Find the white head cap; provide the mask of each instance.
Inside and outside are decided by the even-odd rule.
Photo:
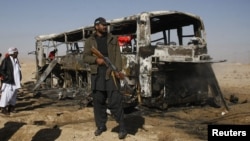
[[[14,53],[19,51],[17,50],[19,49],[12,47],[8,49],[8,54],[14,54]]]

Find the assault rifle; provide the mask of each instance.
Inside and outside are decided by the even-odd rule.
[[[135,91],[133,89],[133,88],[130,87],[128,83],[124,77],[124,75],[120,73],[116,66],[112,64],[112,63],[108,57],[103,56],[103,54],[98,50],[94,47],[92,47],[91,50],[92,52],[96,57],[104,59],[104,61],[107,67],[108,67],[114,72],[118,72],[120,76],[120,77],[123,81],[125,85],[129,90],[131,92]],[[115,84],[116,84],[116,80],[114,79]]]

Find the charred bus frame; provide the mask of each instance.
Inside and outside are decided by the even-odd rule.
[[[210,90],[214,97],[222,96],[219,86],[212,69],[211,64],[217,62],[223,62],[224,60],[215,61],[209,55],[207,50],[206,35],[205,28],[202,20],[199,16],[187,13],[176,11],[153,11],[151,12],[144,12],[130,16],[109,20],[108,32],[117,35],[123,59],[123,71],[130,86],[134,88],[133,92],[129,91],[122,84],[122,91],[125,97],[125,103],[136,103],[165,109],[170,105],[193,103],[197,103],[201,104],[205,102],[208,97]],[[94,25],[90,25],[74,30],[58,34],[42,35],[36,37],[36,53],[37,71],[44,65],[43,61],[44,59],[44,48],[58,48],[64,45],[66,49],[65,55],[59,56],[57,58],[64,72],[64,88],[75,87],[80,88],[85,87],[86,92],[90,90],[90,77],[88,64],[85,64],[82,60],[82,52],[84,48],[84,42],[94,31]],[[80,43],[83,47],[78,47]]]

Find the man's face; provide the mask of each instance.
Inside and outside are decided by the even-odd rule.
[[[18,54],[18,52],[14,52],[12,56],[14,57],[12,58],[17,58]]]
[[[96,31],[102,34],[107,33],[107,25],[103,24],[98,24],[94,27],[96,27]]]

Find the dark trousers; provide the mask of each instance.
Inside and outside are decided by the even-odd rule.
[[[112,91],[101,91],[95,90],[94,89],[93,94],[94,113],[94,114],[96,126],[98,127],[102,127],[106,126],[107,118],[107,114],[106,112],[107,108],[110,109],[111,112],[115,119],[118,124],[119,122],[120,129],[124,129],[124,113],[122,103],[123,96],[122,95],[119,91],[116,90]]]

